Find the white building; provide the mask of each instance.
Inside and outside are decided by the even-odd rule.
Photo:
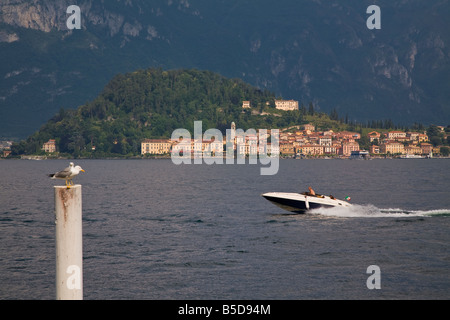
[[[276,109],[287,111],[299,110],[299,108],[298,101],[292,100],[275,100],[275,103]]]
[[[251,108],[251,104],[250,101],[243,101],[242,107],[243,109],[250,108]]]
[[[332,137],[330,136],[320,136],[319,139],[319,145],[324,146],[331,146],[332,144]]]

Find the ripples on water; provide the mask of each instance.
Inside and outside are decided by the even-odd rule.
[[[84,286],[85,299],[381,299],[394,298],[448,299],[450,295],[449,204],[450,160],[429,160],[319,161],[281,160],[279,173],[274,176],[259,176],[259,165],[195,165],[175,166],[169,160],[127,161],[86,160],[76,161],[87,171],[75,180],[83,186]],[[45,175],[65,167],[69,161],[0,161],[0,299],[53,299],[55,271],[53,184]],[[305,215],[293,215],[283,211],[261,197],[262,193],[272,191],[297,192],[305,190],[310,184],[318,193],[331,193],[340,198],[351,195],[354,206],[350,208],[320,209]],[[371,264],[379,265],[382,273],[382,290],[368,290],[366,268]]]
[[[348,207],[322,208],[311,210],[311,214],[321,215],[330,217],[357,218],[400,218],[444,216],[450,216],[450,209],[424,210],[406,210],[398,208],[394,209],[380,209],[373,205],[359,205],[355,204],[355,205]]]

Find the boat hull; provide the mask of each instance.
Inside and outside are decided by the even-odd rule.
[[[263,197],[275,205],[287,211],[295,213],[305,213],[309,210],[320,208],[345,207],[352,206],[347,202],[342,200],[334,199],[330,197],[326,196],[314,196],[296,193],[288,193],[272,192],[268,193],[262,194],[262,198]]]

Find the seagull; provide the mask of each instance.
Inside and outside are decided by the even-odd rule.
[[[51,174],[47,175],[53,179],[64,179],[67,187],[68,189],[73,185],[72,178],[73,178],[78,175],[80,171],[85,172],[80,166],[74,166],[74,162],[70,162],[69,167],[68,167],[61,171]]]

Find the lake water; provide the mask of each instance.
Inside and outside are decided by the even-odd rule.
[[[175,165],[169,160],[80,160],[75,162],[87,170],[74,180],[83,187],[83,247],[84,299],[376,299],[450,299],[450,159],[410,159],[405,160],[281,160],[278,175],[260,176],[260,165]],[[55,299],[55,236],[53,185],[64,185],[61,181],[51,180],[45,175],[67,167],[69,160],[23,161],[0,161],[0,299]],[[304,192],[310,184],[319,193],[332,194],[340,199],[350,195],[353,208],[320,210],[310,214],[294,215],[280,209],[261,197],[262,193],[271,191]],[[379,265],[381,289],[369,290],[366,284],[369,265]]]

